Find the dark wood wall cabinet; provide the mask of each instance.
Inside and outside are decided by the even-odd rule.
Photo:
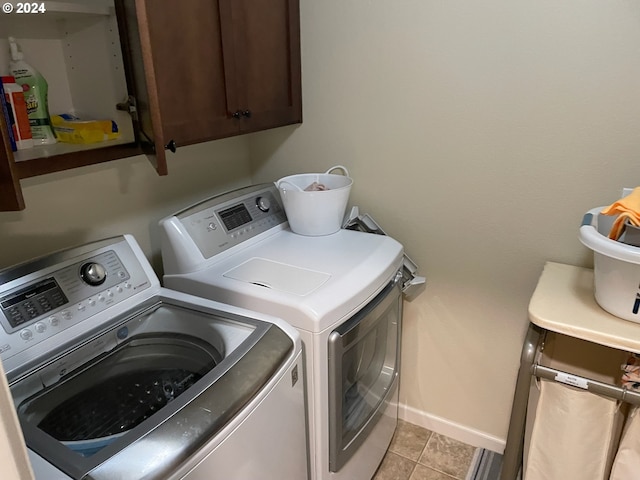
[[[7,36],[14,36],[23,47],[26,61],[40,70],[49,83],[49,108],[51,115],[71,112],[87,118],[115,120],[120,130],[119,139],[85,145],[61,143],[12,152],[8,139],[6,122],[0,114],[0,212],[25,209],[20,179],[146,153],[160,175],[168,174],[166,153],[183,146],[302,122],[299,0],[191,0],[185,3],[168,0],[92,0],[81,3],[47,2],[53,6],[62,5],[62,11],[49,11],[44,15],[3,15],[0,19],[0,47],[7,51],[0,59],[8,61]]]

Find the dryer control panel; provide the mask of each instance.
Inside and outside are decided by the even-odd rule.
[[[287,221],[285,212],[278,192],[273,184],[262,184],[248,187],[215,197],[209,199],[184,210],[168,221],[178,219],[200,251],[204,258],[209,258],[253,237]]]

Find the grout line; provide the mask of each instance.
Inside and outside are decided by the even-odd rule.
[[[420,460],[424,455],[429,445],[435,438],[434,432],[429,430],[429,433],[423,446],[416,460],[408,457],[397,451],[390,449],[387,451],[412,463],[412,467],[408,479],[409,480],[416,470],[418,465],[422,467],[438,473],[447,479],[454,480],[464,480],[466,477],[461,478],[442,471],[430,464],[420,462]],[[425,462],[429,462],[429,458],[425,458]]]
[[[417,462],[413,462],[413,467],[411,471],[407,480],[411,480],[411,478],[416,469],[417,466]]]

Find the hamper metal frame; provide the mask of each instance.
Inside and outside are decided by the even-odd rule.
[[[503,462],[500,480],[515,480],[522,467],[523,461],[525,427],[531,377],[543,378],[559,383],[565,383],[557,378],[564,378],[568,375],[579,380],[589,392],[635,405],[640,405],[640,393],[624,388],[542,365],[535,361],[538,353],[542,351],[548,330],[542,328],[530,322],[522,348],[520,365],[516,383],[506,445],[503,457]]]

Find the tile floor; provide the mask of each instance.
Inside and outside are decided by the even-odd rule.
[[[471,465],[476,448],[399,419],[397,428],[387,453],[372,480],[464,480]]]

